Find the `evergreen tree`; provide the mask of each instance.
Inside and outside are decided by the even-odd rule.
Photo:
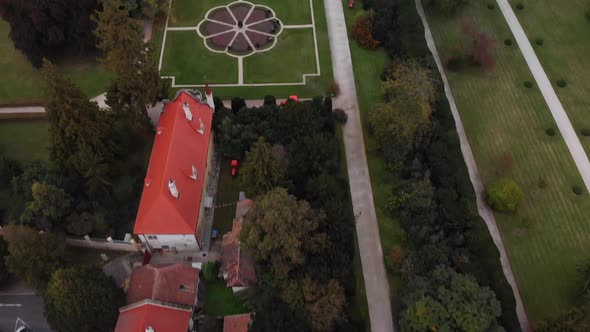
[[[284,172],[278,160],[273,153],[271,145],[265,141],[264,137],[260,137],[258,140],[246,154],[246,158],[241,169],[241,179],[244,190],[249,196],[254,196],[265,193],[279,184]]]

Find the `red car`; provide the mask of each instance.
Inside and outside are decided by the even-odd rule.
[[[281,106],[285,105],[288,100],[292,100],[296,102],[298,102],[298,96],[296,95],[291,95],[287,100],[280,102]]]
[[[237,175],[238,167],[239,169],[239,164],[238,160],[232,160],[231,163],[231,172],[232,176],[236,176]]]

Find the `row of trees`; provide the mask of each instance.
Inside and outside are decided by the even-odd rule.
[[[95,12],[101,10],[102,3],[98,0],[44,0],[38,1],[0,0],[0,16],[10,24],[10,37],[17,49],[24,53],[34,67],[41,67],[43,58],[53,59],[66,55],[94,55],[96,51],[97,37],[93,34],[97,23],[91,19]],[[149,0],[126,0],[121,2],[135,19],[153,18],[156,13],[162,6],[165,1]]]
[[[431,70],[435,65],[423,39],[422,25],[415,9],[414,1],[408,0],[390,1],[368,0],[364,3],[375,11],[374,36],[381,41],[393,60],[384,70],[381,78],[384,102],[374,106],[369,115],[369,128],[395,181],[387,205],[389,213],[399,221],[406,234],[408,244],[396,245],[388,255],[387,267],[397,273],[408,283],[404,294],[394,302],[402,331],[502,331],[504,326],[510,330],[519,329],[514,309],[515,304],[511,289],[503,276],[498,253],[483,221],[478,215],[475,206],[475,197],[461,153],[453,119],[438,76]]]
[[[237,99],[232,104],[233,110],[223,108],[218,101],[214,120],[220,152],[228,157],[244,159],[240,174],[240,181],[248,196],[255,197],[255,205],[245,218],[241,242],[255,258],[259,283],[252,301],[256,315],[252,331],[351,331],[355,329],[346,313],[348,298],[354,294],[354,275],[349,267],[353,256],[353,220],[347,183],[340,175],[339,145],[336,134],[330,99],[317,98],[307,102],[289,102],[283,107],[275,106],[274,99],[269,97],[265,106],[258,108],[247,108]]]

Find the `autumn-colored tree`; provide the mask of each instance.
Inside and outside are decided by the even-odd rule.
[[[415,103],[417,115],[423,121],[427,121],[432,112],[432,105],[435,101],[436,97],[436,88],[434,79],[430,70],[422,66],[414,60],[406,60],[402,61],[396,58],[390,65],[387,70],[385,80],[382,84],[384,94],[386,102],[395,102],[398,106],[407,105],[413,105],[410,103]]]
[[[24,280],[29,285],[39,290],[44,290],[53,272],[64,266],[65,247],[66,247],[65,239],[51,232],[46,232],[42,233],[32,228],[20,225],[9,225],[2,228],[2,235],[8,243],[8,249],[9,255],[6,259],[6,264],[9,271]]]
[[[479,31],[473,24],[467,23],[463,23],[462,30],[467,45],[464,49],[464,56],[466,61],[471,64],[482,68],[486,71],[490,71],[494,69],[496,64],[495,52],[496,50],[496,42],[494,37],[482,31]]]
[[[240,175],[242,186],[247,194],[253,197],[257,195],[265,193],[279,184],[279,182],[283,176],[285,170],[281,166],[280,162],[273,152],[272,146],[265,141],[264,137],[259,137],[258,140],[246,154],[245,160],[242,166]]]
[[[333,279],[329,280],[326,285],[313,280],[309,276],[303,280],[302,289],[303,293],[304,307],[310,324],[314,331],[332,331],[334,325],[337,321],[342,319],[342,313],[346,303],[346,299],[343,288],[337,280]]]
[[[381,42],[373,38],[373,28],[375,16],[375,12],[371,10],[366,13],[362,14],[354,23],[352,29],[352,38],[358,42],[361,47],[369,49],[373,49],[379,46]]]

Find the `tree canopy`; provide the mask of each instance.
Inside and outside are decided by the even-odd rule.
[[[524,193],[519,185],[513,180],[505,178],[490,183],[487,187],[486,194],[486,202],[494,209],[501,212],[515,212],[524,198]]]
[[[119,307],[125,306],[125,296],[122,290],[118,288],[113,279],[105,275],[99,268],[91,266],[71,267],[55,271],[50,280],[45,297],[46,313],[47,319],[52,328],[61,332],[76,332],[80,331],[91,332],[97,332],[112,331],[117,321]]]
[[[279,161],[273,153],[271,145],[265,141],[264,137],[260,137],[258,140],[246,154],[246,157],[241,169],[240,179],[245,192],[252,197],[265,193],[278,185],[285,171],[281,166]]]

